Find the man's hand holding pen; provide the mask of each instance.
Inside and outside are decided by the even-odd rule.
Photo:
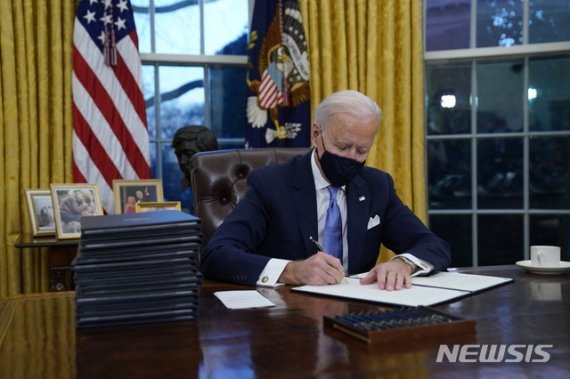
[[[337,284],[345,280],[343,267],[340,260],[322,251],[319,252],[304,260],[293,261],[288,263],[280,277],[279,282],[290,284],[299,284],[320,285]]]
[[[327,253],[322,245],[315,239],[309,235],[310,240],[316,245],[319,250],[316,254],[304,260],[290,262],[285,268],[279,280],[281,283],[294,284],[325,285],[331,284],[346,283],[344,269],[340,260]]]
[[[328,254],[328,253],[324,248],[322,244],[311,236],[309,236],[309,238],[316,246],[319,250],[321,252]],[[342,273],[343,277],[342,279],[342,283],[347,283],[346,277],[345,276],[344,269],[343,267]],[[342,261],[341,264],[342,266]]]

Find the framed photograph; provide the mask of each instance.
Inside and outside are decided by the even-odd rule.
[[[113,183],[114,211],[117,214],[132,213],[136,213],[136,204],[142,202],[161,202],[164,200],[163,195],[163,188],[161,179],[143,180],[119,180],[115,179]]]
[[[29,189],[25,191],[30,219],[32,226],[33,236],[54,236],[56,233],[54,214],[52,203],[52,199],[50,190]]]
[[[181,201],[170,201],[168,202],[144,202],[136,203],[135,208],[136,213],[148,212],[152,211],[171,210],[176,210],[181,211]]]
[[[81,233],[80,222],[81,217],[86,216],[104,215],[98,188],[98,186],[93,184],[50,184],[51,194],[54,211],[56,231],[58,239],[68,239],[79,238]]]

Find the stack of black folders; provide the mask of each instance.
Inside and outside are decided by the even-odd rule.
[[[82,328],[164,322],[195,319],[198,311],[198,291],[202,282],[202,276],[197,267],[197,256],[201,243],[200,218],[173,209],[140,213],[82,217],[81,222],[81,235],[78,254],[73,263],[73,276],[76,289],[76,326]]]

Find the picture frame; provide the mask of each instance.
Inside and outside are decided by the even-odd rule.
[[[51,190],[35,189],[29,189],[25,191],[32,229],[33,237],[44,236],[55,236],[56,232],[54,213],[51,194]]]
[[[114,179],[113,184],[114,210],[115,214],[136,213],[136,208],[135,204],[141,202],[164,202],[162,181],[160,179],[138,180],[132,180]]]
[[[80,226],[80,218],[86,216],[104,215],[98,187],[96,184],[50,184],[51,193],[55,219],[56,233],[58,239],[69,239],[80,238],[81,233]]]
[[[168,201],[166,202],[144,202],[136,203],[135,207],[136,213],[140,213],[153,211],[170,210],[176,210],[181,211],[181,201]]]

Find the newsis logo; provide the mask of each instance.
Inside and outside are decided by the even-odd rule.
[[[446,361],[452,363],[460,362],[461,363],[498,363],[508,362],[516,363],[521,362],[544,363],[550,361],[550,354],[545,349],[552,349],[554,345],[541,344],[537,345],[527,344],[514,344],[510,345],[500,344],[472,344],[460,345],[457,344],[449,346],[440,344],[436,360],[437,364]]]

